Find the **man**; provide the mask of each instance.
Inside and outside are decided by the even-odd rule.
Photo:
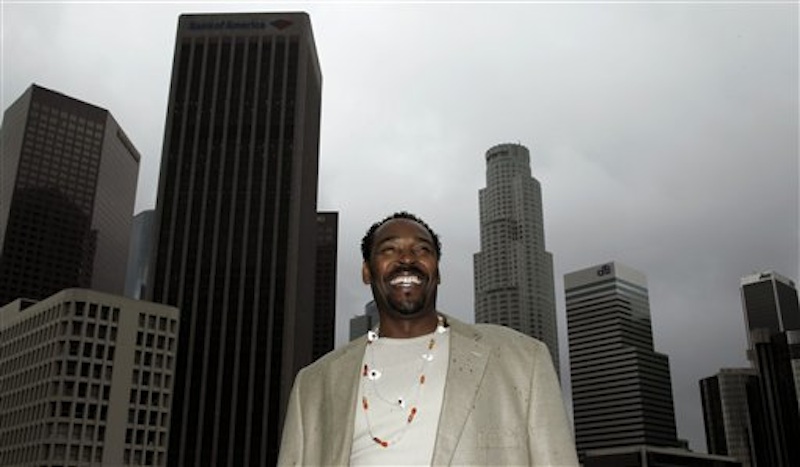
[[[507,465],[578,466],[575,449],[549,352],[543,343],[510,329],[494,325],[467,325],[436,311],[441,245],[438,237],[426,223],[412,214],[400,211],[371,226],[362,242],[362,279],[370,287],[380,315],[379,328],[316,361],[298,374],[290,397],[278,465]]]

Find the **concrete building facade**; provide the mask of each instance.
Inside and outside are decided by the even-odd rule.
[[[179,325],[176,308],[83,289],[66,289],[37,303],[19,299],[0,308],[0,465],[74,466],[81,465],[133,465],[166,466],[168,439]]]
[[[542,199],[540,183],[531,174],[529,149],[519,144],[499,144],[486,151],[486,187],[479,191],[480,229],[480,251],[474,255],[475,322],[505,325],[544,342],[550,350],[556,371],[560,371],[552,256],[545,248]]]

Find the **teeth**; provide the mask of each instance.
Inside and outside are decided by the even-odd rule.
[[[419,277],[415,276],[398,276],[390,281],[390,285],[396,286],[397,285],[403,286],[416,285],[420,285],[422,282]]]

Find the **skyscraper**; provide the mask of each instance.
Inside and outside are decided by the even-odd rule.
[[[792,368],[792,355],[786,332],[772,333],[763,328],[750,332],[751,360],[758,374],[758,388],[752,388],[760,397],[763,424],[758,428],[765,434],[759,447],[768,457],[768,465],[778,467],[787,467],[800,465],[800,409],[795,388],[795,380]]]
[[[125,289],[125,296],[137,299],[141,299],[146,296],[147,284],[149,273],[151,258],[151,252],[153,244],[153,226],[155,211],[151,209],[143,211],[136,215],[133,219],[127,267]]]
[[[748,395],[747,387],[758,384],[758,377],[755,370],[748,368],[723,368],[716,375],[701,379],[700,385],[707,446],[708,452],[712,454],[730,455],[742,463],[742,467],[752,467],[760,465],[766,460],[757,458],[758,452],[755,448],[755,440],[761,436],[754,429],[750,414],[760,410],[760,401],[751,406],[755,394]]]
[[[107,110],[33,84],[5,111],[0,137],[2,148],[0,155],[0,306],[18,298],[41,300],[65,288],[80,287],[116,294],[123,294],[130,232],[140,156],[111,114]]]
[[[767,455],[769,465],[786,466],[800,464],[800,446],[796,441],[800,436],[800,351],[800,303],[794,281],[772,271],[745,276],[741,280],[741,296],[749,343],[748,358],[758,374],[757,386],[753,385],[752,392],[760,395],[762,419],[760,429],[765,435],[758,449]]]
[[[781,275],[771,271],[744,276],[741,280],[741,292],[742,302],[748,333],[760,329],[766,329],[771,333],[793,330],[800,330],[800,306],[796,287],[793,281]]]
[[[654,351],[646,276],[615,261],[566,274],[564,278],[565,288],[576,443],[579,453],[591,449],[638,445],[665,446],[678,446],[668,357]]]
[[[338,212],[318,212],[317,217],[317,239],[315,297],[314,330],[314,341],[312,357],[315,360],[334,348],[334,343],[336,308],[337,261],[338,245]]]
[[[542,200],[540,184],[531,174],[529,150],[520,144],[500,144],[486,151],[486,187],[479,191],[480,227],[480,251],[474,255],[475,322],[501,324],[543,341],[549,348],[557,371],[559,370],[557,326],[556,321],[552,256],[545,249]]]
[[[156,240],[151,297],[155,301],[177,306],[182,314],[168,465],[264,466],[275,464],[282,421],[293,379],[298,369],[311,361],[313,337],[317,178],[321,92],[321,75],[309,18],[305,13],[182,15],[179,19],[169,98],[156,211]]]

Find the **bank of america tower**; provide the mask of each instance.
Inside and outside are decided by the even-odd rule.
[[[237,14],[183,15],[179,18],[167,115],[156,211],[156,236],[150,299],[180,308],[179,346],[170,432],[168,466],[265,466],[275,464],[283,414],[296,370],[311,361],[313,336],[317,180],[320,110],[321,75],[308,16],[303,13]]]
[[[549,348],[555,368],[559,371],[557,330],[555,306],[552,256],[545,248],[541,186],[531,174],[529,150],[520,144],[499,144],[486,151],[486,187],[479,191],[480,229],[480,250],[474,258],[475,322],[501,324],[543,341]]]

